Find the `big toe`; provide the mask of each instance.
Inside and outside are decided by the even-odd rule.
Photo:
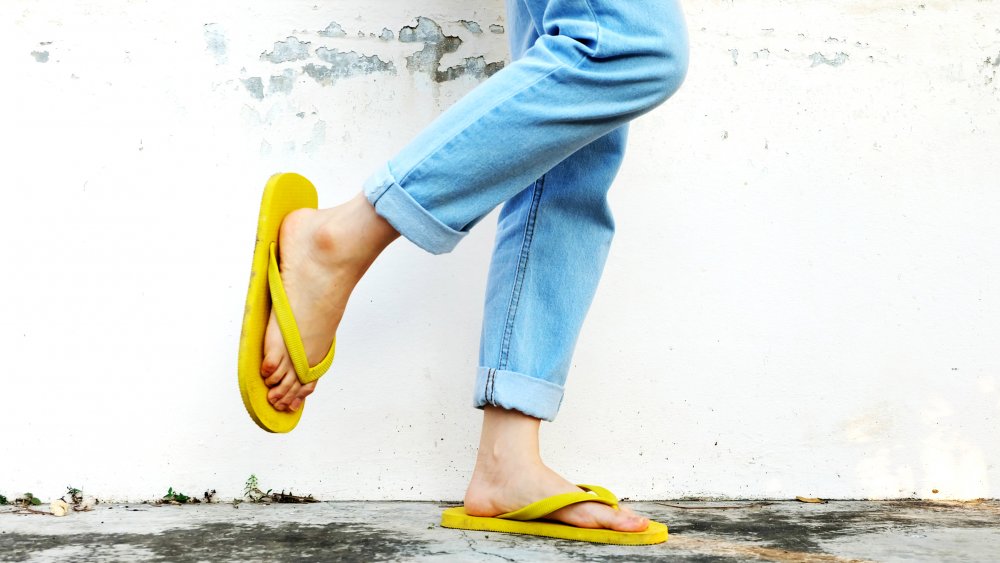
[[[283,361],[287,356],[286,349],[274,314],[272,313],[269,320],[264,339],[263,350],[263,359],[261,365],[261,375],[265,378],[269,378],[275,375],[282,366]]]
[[[630,509],[623,507],[619,510],[615,510],[608,507],[600,507],[603,508],[598,515],[598,521],[602,527],[615,530],[629,532],[638,532],[643,531],[649,526],[649,520],[632,512]]]

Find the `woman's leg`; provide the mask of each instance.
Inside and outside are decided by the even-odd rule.
[[[297,211],[283,223],[280,241],[283,279],[312,364],[327,351],[351,290],[378,254],[400,234],[432,253],[448,252],[486,212],[514,197],[503,212],[491,279],[491,297],[488,302],[478,403],[486,407],[479,464],[466,500],[476,513],[485,514],[573,487],[537,460],[537,419],[555,416],[573,344],[597,282],[614,226],[603,197],[621,158],[626,122],[658,105],[677,89],[686,70],[686,40],[681,11],[675,2],[626,3],[609,0],[510,0],[512,11],[521,22],[530,23],[537,38],[524,44],[524,55],[448,110],[365,184],[365,195],[335,209]],[[315,385],[299,385],[274,322],[266,334],[263,374],[272,389],[269,396],[277,409],[295,409]],[[577,525],[641,530],[644,521],[593,503],[583,503],[554,516]],[[537,406],[523,389],[554,390]],[[491,464],[482,456],[499,452]]]
[[[628,126],[623,125],[575,152],[505,203],[500,215],[487,290],[479,365],[473,405],[484,408],[483,430],[474,473],[465,497],[465,509],[469,514],[490,516],[517,509],[541,498],[580,489],[544,465],[539,452],[539,419],[553,420],[559,408],[575,342],[600,278],[615,226],[605,197],[623,158]],[[613,528],[627,532],[646,529],[649,521],[626,510],[615,511],[594,502],[566,508],[551,517],[577,526]],[[507,19],[512,33],[511,53],[516,59],[537,37],[532,26],[518,27],[526,22],[513,12]]]
[[[329,347],[351,290],[366,268],[397,232],[430,252],[448,252],[482,216],[523,189],[571,155],[662,102],[679,87],[687,67],[686,34],[681,10],[675,0],[652,2],[617,2],[613,0],[508,0],[511,11],[520,22],[531,25],[537,38],[522,33],[524,55],[452,106],[365,184],[365,194],[374,211],[354,205],[320,211],[301,211],[290,217],[281,235],[282,274],[310,362],[321,360]],[[275,321],[267,329],[262,373],[272,389],[268,397],[278,409],[295,408],[316,384],[300,385],[286,353]],[[351,235],[337,221],[368,231],[374,241],[371,245]]]

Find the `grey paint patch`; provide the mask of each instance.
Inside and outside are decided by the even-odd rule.
[[[38,63],[44,63],[48,62],[49,58],[49,51],[32,51],[31,54]]]
[[[491,24],[489,27],[490,32],[496,34],[502,34],[506,31],[502,25],[495,24]]]
[[[436,81],[440,82],[448,79],[448,72],[439,72],[440,62],[444,55],[455,52],[461,46],[462,41],[459,37],[445,35],[439,25],[431,19],[423,17],[418,17],[416,26],[404,26],[399,33],[399,40],[404,43],[423,42],[424,47],[406,58],[408,69],[414,72],[426,72]]]
[[[483,56],[465,58],[463,65],[450,67],[443,71],[436,72],[435,78],[438,82],[442,82],[456,79],[462,76],[471,76],[479,79],[488,78],[500,70],[505,66],[503,61],[487,63]]]
[[[342,37],[346,37],[347,35],[342,26],[338,22],[333,21],[323,30],[318,32],[319,35],[323,37],[329,37],[333,38]]]
[[[378,38],[384,41],[391,41],[396,37],[393,31],[387,28],[383,28]]]
[[[399,32],[399,41],[405,43],[421,42],[428,43],[439,43],[449,39],[458,39],[458,44],[461,45],[461,40],[456,37],[443,35],[442,28],[435,21],[420,15],[415,26],[404,26]]]
[[[317,57],[323,61],[329,63],[329,66],[308,64],[303,67],[304,72],[318,82],[325,85],[331,84],[337,79],[362,74],[371,74],[383,72],[391,74],[396,74],[395,65],[390,61],[383,61],[377,55],[365,56],[353,51],[343,52],[338,50],[322,47],[316,50]]]
[[[279,63],[296,61],[308,58],[309,54],[310,42],[301,42],[295,36],[290,36],[284,41],[275,42],[271,52],[263,52],[259,58],[276,64]]]
[[[737,60],[739,54],[738,50],[734,48],[729,50],[730,55],[731,55],[734,66],[738,64]]]
[[[206,44],[206,48],[215,58],[217,64],[223,64],[227,62],[227,41],[223,30],[217,23],[209,23],[204,25],[204,37]]]
[[[770,54],[770,50],[766,48],[759,51],[753,53],[753,59],[768,59]]]
[[[251,77],[241,81],[254,98],[261,100],[264,98],[264,88],[262,79],[259,77]]]
[[[481,27],[477,22],[465,20],[459,20],[458,24],[459,23],[465,27],[469,32],[476,34],[480,34],[484,32]]]
[[[269,77],[268,94],[273,94],[278,93],[287,94],[291,92],[294,86],[295,80],[295,72],[291,69],[287,69],[280,75],[273,75]]]
[[[830,59],[825,57],[822,53],[816,52],[809,56],[812,62],[810,68],[824,64],[835,67],[843,65],[848,60],[849,56],[843,52],[838,52],[834,58]]]

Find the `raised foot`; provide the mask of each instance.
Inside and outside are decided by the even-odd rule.
[[[299,209],[286,216],[281,226],[278,243],[281,278],[304,345],[309,365],[315,365],[324,359],[331,347],[351,293],[365,272],[379,254],[398,235],[374,210],[362,194],[340,206],[328,209]],[[278,411],[296,411],[304,399],[315,390],[316,381],[303,385],[297,377],[273,311],[265,333],[261,375],[269,389],[268,400]]]

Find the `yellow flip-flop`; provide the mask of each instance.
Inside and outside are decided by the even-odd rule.
[[[272,305],[285,343],[299,380],[304,384],[316,380],[330,368],[335,352],[335,339],[326,357],[317,365],[310,367],[291,307],[281,281],[277,257],[279,230],[285,216],[296,209],[318,207],[318,198],[314,186],[305,178],[295,173],[282,173],[273,175],[266,184],[261,204],[254,252],[239,349],[238,373],[240,390],[244,405],[252,419],[264,430],[279,433],[290,432],[297,424],[304,409],[304,403],[294,412],[276,411],[267,400],[268,389],[260,373],[263,356],[263,341]]]
[[[594,485],[576,485],[587,492],[575,492],[560,494],[538,501],[518,510],[493,517],[479,517],[466,514],[464,507],[449,508],[443,512],[441,522],[442,527],[471,530],[523,534],[597,543],[624,545],[647,545],[665,542],[668,537],[668,529],[666,525],[651,520],[648,528],[641,532],[626,532],[604,529],[580,528],[553,521],[544,521],[545,517],[555,511],[570,505],[582,502],[597,502],[605,504],[617,510],[618,500],[608,489]]]

